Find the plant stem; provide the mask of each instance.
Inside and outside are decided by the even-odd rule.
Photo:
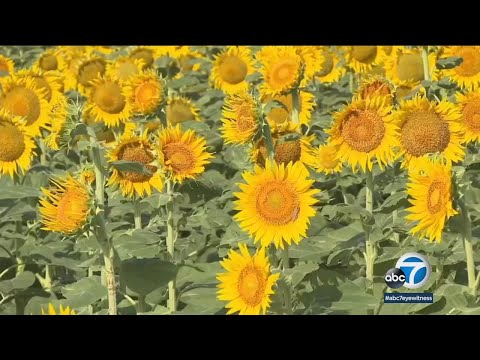
[[[294,88],[291,92],[292,102],[292,106],[291,119],[294,124],[296,124],[299,122],[300,102],[299,93],[298,88]]]
[[[287,313],[288,314],[292,314],[292,298],[291,287],[288,281],[286,281],[285,294],[285,306]],[[288,269],[289,269],[290,265],[289,250],[289,246],[285,244],[285,248],[282,251],[282,268],[284,271]],[[285,272],[284,274],[284,275],[286,279]]]
[[[138,298],[136,305],[137,305],[137,314],[139,313],[143,313],[146,311],[146,307],[145,296],[143,295],[139,295]]]
[[[19,242],[20,240],[16,237],[14,241],[15,243],[15,253],[16,261],[18,265],[16,272],[17,276],[25,270],[25,265],[23,260],[19,254],[20,245]],[[15,222],[16,232],[18,234],[23,234],[23,230],[21,221],[17,221]]]
[[[167,209],[167,251],[169,255],[170,260],[174,263],[174,245],[177,234],[176,233],[176,229],[174,221],[174,199],[173,184],[172,180],[167,180],[167,187],[168,201],[166,205]],[[168,308],[172,314],[176,312],[176,298],[175,279],[168,282],[168,302],[167,304]]]
[[[426,46],[422,48],[422,54],[421,52],[423,65],[424,76],[424,80],[430,80],[429,62],[428,59],[428,46]]]
[[[366,234],[366,250],[365,254],[366,266],[366,278],[372,282],[373,282],[374,266],[376,255],[376,249],[370,238],[371,232],[370,228],[367,226],[365,230]],[[373,212],[373,189],[374,191],[373,175],[371,170],[367,169],[366,174],[366,209],[371,215]]]
[[[42,166],[46,166],[47,164],[47,160],[46,153],[47,155],[47,150],[43,137],[40,137],[39,142],[39,146],[41,151],[40,158],[40,163]]]
[[[354,90],[354,76],[353,72],[349,72],[349,89],[352,94],[353,94]]]
[[[141,212],[140,199],[135,199],[133,203],[134,207],[134,217],[135,229],[142,229]]]
[[[394,209],[392,213],[392,225],[395,225],[396,222],[398,217],[398,209]],[[397,243],[401,243],[400,242],[399,234],[398,233],[394,231],[393,234],[394,241]],[[396,193],[393,190],[392,195]]]
[[[476,294],[476,287],[477,289],[476,279],[474,257],[472,239],[472,230],[471,221],[467,207],[465,203],[465,198],[461,197],[459,200],[459,205],[461,209],[463,221],[463,227],[464,231],[463,235],[464,241],[464,247],[466,259],[468,280],[468,286],[471,293],[474,297]]]

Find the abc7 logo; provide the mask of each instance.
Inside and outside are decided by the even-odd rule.
[[[385,276],[385,281],[387,285],[391,288],[399,288],[403,286],[406,280],[405,274],[401,269],[397,268],[393,268],[389,270],[388,271]]]

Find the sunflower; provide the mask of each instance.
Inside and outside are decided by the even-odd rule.
[[[469,92],[465,94],[457,93],[456,96],[456,100],[459,105],[460,110],[462,115],[461,120],[465,132],[464,135],[464,143],[475,142],[480,139],[480,92]]]
[[[308,85],[308,84],[315,76],[323,61],[323,57],[319,55],[317,47],[313,46],[296,46],[296,52],[301,58],[304,64],[303,78],[300,84],[300,87],[304,87]]]
[[[57,48],[50,48],[41,53],[35,62],[33,68],[38,71],[62,71],[66,68],[66,63],[59,49]]]
[[[100,78],[92,81],[90,91],[85,109],[86,114],[92,117],[94,121],[99,122],[103,121],[107,127],[113,127],[117,126],[121,123],[125,123],[131,117],[131,105],[125,93],[125,89],[120,85],[118,81],[108,78]]]
[[[343,162],[348,162],[355,171],[357,164],[365,171],[367,169],[372,170],[373,166],[373,160],[375,157],[380,167],[381,168],[395,159],[393,150],[397,143],[396,139],[398,128],[393,122],[393,118],[391,114],[392,106],[388,102],[386,97],[369,97],[366,99],[354,98],[351,104],[345,107],[342,111],[335,114],[334,123],[331,129],[327,131],[331,136],[330,141],[333,146],[338,146],[338,152],[337,157]]]
[[[76,89],[83,95],[88,95],[88,91],[93,85],[93,81],[105,76],[106,72],[107,65],[106,60],[101,57],[90,55],[82,58],[79,62],[75,64],[74,69]]]
[[[424,71],[422,57],[420,48],[412,49],[408,49],[404,47],[395,47],[392,51],[392,55],[385,60],[385,69],[387,78],[397,85],[401,85],[414,86],[419,85],[422,80],[424,80]],[[431,77],[435,74],[436,57],[435,53],[429,53],[428,58],[430,73],[431,71]]]
[[[33,78],[21,79],[16,79],[13,77],[8,77],[2,84],[3,92],[0,96],[0,107],[8,111],[14,115],[25,118],[26,122],[26,126],[30,129],[33,136],[37,136],[41,134],[41,128],[45,128],[50,116],[51,107],[46,99],[47,94],[44,89],[39,89]]]
[[[164,85],[162,81],[154,70],[147,70],[130,78],[130,79],[125,85],[125,91],[134,112],[138,114],[147,115],[155,112],[164,99]]]
[[[480,46],[454,46],[450,47],[445,47],[443,53],[443,57],[460,57],[464,60],[460,65],[451,69],[441,70],[442,74],[450,78],[461,87],[471,90],[478,88],[480,84]]]
[[[304,63],[302,59],[297,53],[294,47],[284,46],[265,46],[256,55],[257,59],[262,63],[261,72],[264,81],[260,86],[260,90],[262,97],[267,96],[272,96],[283,95],[295,88],[299,86],[301,80],[303,75]]]
[[[23,120],[19,116],[14,116],[0,109],[0,176],[8,174],[13,178],[15,174],[24,173],[29,169],[35,148],[35,144],[30,130],[25,125]]]
[[[143,59],[133,59],[129,57],[123,56],[125,57],[120,57],[115,60],[107,65],[106,73],[110,78],[118,80],[121,83],[125,82],[132,77],[141,73],[143,68],[145,67]]]
[[[265,168],[255,165],[253,173],[248,171],[243,174],[246,184],[238,184],[241,191],[233,194],[239,199],[235,201],[235,209],[239,211],[234,217],[244,231],[248,232],[250,236],[254,236],[254,243],[260,241],[262,246],[266,246],[273,242],[277,248],[284,248],[285,243],[289,245],[293,242],[298,244],[305,235],[310,221],[309,219],[316,214],[313,205],[317,200],[313,197],[319,190],[311,188],[314,181],[308,179],[308,171],[302,163],[298,162],[285,165],[267,160]]]
[[[246,92],[227,95],[222,112],[222,122],[223,124],[221,129],[222,135],[226,144],[245,144],[251,141],[258,130],[260,121],[260,117],[255,100],[250,94]]]
[[[201,121],[199,108],[193,104],[191,100],[185,97],[177,96],[172,96],[167,101],[166,113],[167,121],[169,124],[174,126],[180,123],[191,120]]]
[[[370,75],[363,78],[356,92],[356,96],[365,99],[369,97],[380,96],[387,96],[390,100],[391,103],[395,96],[395,89],[393,85],[386,79],[380,76],[376,75]]]
[[[82,229],[87,222],[91,206],[91,196],[86,186],[68,174],[65,178],[55,178],[51,179],[52,185],[49,189],[41,188],[44,195],[39,201],[40,205],[41,222],[44,224],[43,230],[58,232],[68,235],[72,235]]]
[[[377,58],[377,63],[382,69],[384,64],[390,56],[394,53],[397,46],[377,46],[378,55]]]
[[[345,75],[346,71],[345,67],[341,65],[341,58],[334,52],[326,47],[318,47],[319,56],[319,66],[316,73],[316,79],[322,83],[330,83],[337,82],[341,77]]]
[[[96,177],[94,169],[92,165],[87,163],[81,171],[79,175],[80,180],[85,184],[87,185],[91,185],[96,179]]]
[[[61,57],[65,58],[65,68],[63,72],[64,76],[64,82],[65,90],[77,90],[77,74],[79,65],[84,62],[88,60],[90,52],[87,48],[83,47],[60,47],[58,51]]]
[[[189,46],[177,46],[172,52],[171,50],[170,56],[175,59],[178,67],[180,71],[176,76],[176,79],[187,73],[191,71],[199,71],[201,66],[202,65],[193,61],[199,59],[204,59],[205,55],[197,51],[192,50]]]
[[[273,287],[281,274],[271,274],[269,260],[265,253],[265,247],[260,248],[252,257],[249,253],[247,246],[245,244],[239,243],[239,253],[231,249],[227,258],[220,262],[226,272],[217,275],[217,279],[221,282],[218,285],[218,299],[222,301],[229,301],[226,306],[229,310],[226,314],[231,314],[237,312],[241,315],[254,315],[265,314],[271,303],[270,295],[274,294]]]
[[[417,95],[415,98],[401,102],[398,109],[394,115],[396,124],[401,129],[397,135],[400,145],[400,151],[399,156],[404,155],[403,166],[413,170],[419,166],[418,160],[428,154],[435,154],[440,156],[450,164],[462,160],[465,154],[464,150],[461,144],[463,136],[461,122],[461,115],[455,105],[444,100],[438,103]]]
[[[1,55],[0,56],[0,78],[8,76],[13,74],[14,72],[14,64],[13,60],[5,56]]]
[[[51,149],[56,151],[60,149],[63,145],[68,143],[70,139],[70,135],[71,131],[75,128],[76,124],[73,118],[69,117],[69,105],[64,95],[58,102],[52,106],[51,111],[51,121],[47,128],[50,133],[45,139],[45,144]]]
[[[356,73],[365,73],[373,69],[374,66],[377,65],[379,58],[379,51],[378,46],[348,46],[346,50],[347,65]]]
[[[42,315],[77,315],[77,313],[72,309],[68,306],[65,309],[62,304],[60,304],[58,313],[53,305],[54,304],[49,303],[48,307],[48,311],[45,311],[43,308],[41,309]]]
[[[137,59],[142,60],[143,64],[142,70],[148,68],[152,68],[156,59],[162,55],[158,50],[162,50],[162,47],[150,46],[137,46],[130,51],[129,56],[132,59]]]
[[[197,137],[193,130],[182,131],[179,124],[175,127],[169,127],[162,130],[159,134],[159,145],[158,152],[161,164],[168,172],[174,181],[181,183],[188,178],[194,178],[204,172],[205,166],[214,155],[206,151],[206,140],[201,137]]]
[[[278,96],[264,96],[261,102],[266,103],[273,100],[277,100],[286,107],[274,107],[267,116],[267,117],[273,133],[282,132],[295,132],[301,124],[307,124],[310,120],[312,111],[314,107],[315,96],[309,92],[301,91],[299,93],[299,103],[300,107],[299,112],[299,123],[293,123],[291,118],[292,108],[292,94],[290,93]]]
[[[152,193],[152,188],[162,191],[164,183],[163,178],[157,167],[151,164],[155,161],[154,149],[148,138],[146,130],[141,137],[126,135],[119,139],[107,155],[109,162],[122,161],[138,162],[144,165],[151,174],[146,174],[128,171],[120,171],[113,168],[111,177],[108,181],[108,186],[119,186],[124,196],[131,198],[135,196],[142,197],[146,195],[150,196]]]
[[[216,89],[220,89],[226,93],[231,93],[245,91],[248,89],[248,82],[245,80],[247,76],[251,74],[255,71],[254,64],[250,49],[244,46],[230,46],[223,50],[220,54],[216,56],[213,65],[210,78]]]
[[[337,157],[338,147],[327,143],[316,148],[313,155],[314,159],[312,166],[317,172],[322,172],[328,174],[338,173],[342,171],[342,165],[341,161]]]
[[[410,221],[418,221],[418,224],[409,231],[414,235],[418,234],[422,237],[428,237],[430,241],[434,241],[441,242],[443,229],[447,220],[458,212],[452,206],[452,178],[451,167],[437,161],[433,162],[427,159],[421,160],[422,168],[422,172],[409,174],[409,182],[407,185],[407,193],[411,197],[410,202],[413,206],[407,209],[410,214],[405,217]]]

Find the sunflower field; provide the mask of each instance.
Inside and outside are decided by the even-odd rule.
[[[480,66],[480,46],[164,46],[0,46],[0,314],[41,315],[298,314],[480,314],[480,245]],[[423,288],[401,292],[432,292],[434,303],[384,304],[384,293],[391,291],[383,278],[403,254],[422,253],[431,265],[431,275]]]

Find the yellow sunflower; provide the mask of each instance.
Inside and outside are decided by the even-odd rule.
[[[356,73],[365,73],[373,69],[374,66],[377,65],[379,58],[379,51],[378,46],[348,46],[346,50],[347,65]]]
[[[107,65],[106,60],[101,57],[91,55],[84,57],[77,63],[75,63],[74,71],[75,77],[75,89],[79,91],[82,95],[88,95],[88,90],[90,90],[93,85],[94,80],[96,80],[105,76],[106,72]]]
[[[190,120],[201,121],[199,108],[189,99],[185,97],[178,96],[174,96],[167,99],[166,114],[168,124],[174,126],[180,123]]]
[[[313,155],[314,159],[312,166],[317,172],[322,172],[326,174],[340,173],[342,170],[342,165],[341,161],[337,157],[338,147],[327,143],[316,148]]]
[[[91,185],[96,179],[96,177],[94,169],[92,165],[87,163],[81,171],[79,175],[80,180],[85,184],[87,185]]]
[[[159,142],[158,155],[160,159],[160,163],[169,174],[174,181],[181,183],[188,178],[195,178],[199,175],[204,172],[205,166],[214,155],[206,151],[206,140],[202,137],[198,137],[193,130],[182,131],[179,125],[175,127],[169,127],[162,130],[159,134]]]
[[[341,59],[335,52],[331,50],[326,47],[318,47],[318,51],[319,55],[316,56],[319,58],[319,66],[316,73],[316,79],[322,83],[332,83],[336,82],[345,75],[346,71],[345,67],[342,66]]]
[[[417,95],[416,97],[410,100],[402,101],[394,115],[396,124],[400,129],[397,136],[400,144],[400,149],[399,156],[404,156],[402,166],[414,170],[419,166],[418,160],[428,154],[435,154],[441,156],[449,164],[462,160],[465,154],[463,146],[461,145],[463,134],[461,123],[461,115],[455,105],[444,100],[438,103]]]
[[[87,48],[81,47],[60,47],[58,51],[61,57],[65,58],[65,68],[63,72],[64,78],[64,85],[66,91],[73,90],[77,90],[77,75],[78,67],[84,62],[88,60],[90,52]],[[101,69],[99,65],[100,71]]]
[[[301,57],[297,53],[294,47],[284,46],[265,46],[256,55],[257,59],[261,62],[261,73],[263,77],[263,81],[260,87],[261,96],[272,96],[283,95],[295,88],[298,87],[302,79],[304,67],[304,63]]]
[[[41,135],[41,128],[45,128],[50,116],[51,107],[46,99],[47,94],[44,89],[39,89],[33,78],[21,79],[16,79],[13,77],[9,77],[2,83],[3,91],[0,97],[0,107],[17,116],[25,118],[26,122],[26,126],[30,129],[33,136]]]
[[[107,65],[106,73],[110,78],[118,80],[121,83],[125,82],[131,78],[141,73],[143,68],[145,67],[143,59],[133,59],[129,57],[124,56],[116,59],[112,62]]]
[[[154,70],[147,70],[130,78],[130,80],[125,83],[125,92],[135,114],[147,115],[155,112],[164,99],[164,85],[162,81]]]
[[[13,74],[14,72],[14,61],[9,58],[5,56],[1,55],[0,56],[0,78],[8,76]]]
[[[354,98],[352,102],[341,111],[334,115],[334,123],[331,129],[327,131],[330,135],[330,141],[333,146],[338,146],[338,152],[337,157],[343,162],[349,163],[355,171],[357,165],[360,165],[364,172],[368,169],[372,170],[374,157],[381,168],[395,159],[394,152],[394,148],[397,144],[397,126],[393,123],[392,108],[386,97],[369,97],[365,99]]]
[[[391,55],[385,61],[385,65],[386,77],[396,85],[401,85],[412,86],[419,85],[424,79],[424,71],[421,50],[420,48],[410,49],[403,47],[394,47]],[[431,79],[435,73],[436,57],[435,53],[429,53],[428,58],[430,74]]]
[[[41,309],[42,315],[77,315],[77,313],[72,309],[68,306],[65,309],[62,304],[60,304],[58,313],[57,311],[53,305],[54,304],[49,303],[48,308],[48,309],[46,312],[43,308]]]
[[[305,237],[310,220],[315,214],[313,206],[317,200],[313,196],[320,191],[311,187],[314,181],[308,179],[308,171],[301,162],[291,163],[285,165],[267,160],[265,168],[255,165],[253,172],[246,171],[243,176],[246,183],[238,184],[241,191],[234,194],[238,198],[235,202],[235,209],[239,211],[233,218],[238,221],[241,228],[254,238],[255,243],[260,241],[262,246],[266,246],[273,242],[277,248],[284,248],[285,244],[289,245],[293,242],[297,244]]]
[[[393,85],[386,79],[380,76],[376,75],[370,75],[363,78],[356,92],[356,96],[365,99],[369,97],[381,96],[385,96],[389,98],[391,103],[395,96],[395,89]]]
[[[318,47],[312,46],[296,46],[296,52],[301,58],[304,64],[303,78],[300,84],[300,87],[305,87],[314,78],[317,71],[322,67],[323,57],[319,54]]]
[[[266,314],[271,302],[270,295],[274,294],[273,287],[281,274],[271,274],[269,260],[265,253],[265,247],[260,248],[252,257],[249,253],[247,246],[245,244],[239,243],[239,253],[231,249],[227,258],[220,262],[226,272],[217,275],[217,279],[221,282],[218,285],[218,299],[222,301],[228,301],[226,308],[230,310],[226,314],[231,314],[237,312],[241,315],[253,315]]]
[[[152,68],[156,59],[160,56],[162,51],[162,47],[150,46],[137,46],[130,51],[129,56],[132,59],[138,59],[143,61],[143,66],[142,70],[148,68]]]
[[[71,122],[67,122],[68,118],[69,106],[66,97],[62,96],[52,107],[51,112],[51,121],[47,128],[50,134],[45,137],[45,144],[51,149],[56,151],[60,149],[63,145],[69,141],[70,137],[70,133],[73,128],[75,124]]]
[[[230,94],[226,97],[222,113],[222,122],[223,124],[221,129],[222,135],[226,144],[245,144],[251,141],[257,132],[259,127],[260,117],[255,101],[251,95],[245,91],[241,93]]]
[[[443,57],[460,57],[464,60],[460,65],[450,69],[446,69],[441,71],[442,74],[449,77],[461,87],[471,90],[478,88],[480,84],[480,46],[453,46],[451,47],[445,47],[443,51]]]
[[[41,188],[44,195],[39,201],[40,207],[41,221],[44,225],[43,230],[62,233],[66,235],[71,235],[82,229],[87,222],[91,207],[92,198],[86,186],[68,174],[65,178],[55,178],[51,179],[52,185],[49,189]]]
[[[125,89],[121,86],[117,80],[113,80],[109,78],[101,78],[91,81],[91,88],[85,108],[87,115],[92,117],[94,121],[99,122],[103,121],[107,127],[114,127],[129,120],[131,113],[131,105],[125,93]]]
[[[397,46],[377,46],[378,55],[377,58],[377,63],[382,69],[384,64],[390,56],[394,53]]]
[[[107,155],[109,162],[122,161],[138,162],[143,164],[151,174],[151,175],[128,171],[120,171],[114,168],[112,169],[112,173],[108,182],[108,186],[119,186],[124,196],[132,198],[135,195],[142,198],[146,195],[150,196],[152,193],[152,188],[162,192],[164,184],[163,177],[156,166],[152,165],[155,159],[153,146],[148,139],[146,130],[141,137],[126,135],[119,139]]]
[[[281,102],[285,107],[274,107],[267,116],[271,129],[273,133],[282,132],[293,132],[297,130],[301,124],[308,124],[310,120],[313,109],[315,105],[314,101],[316,97],[312,94],[304,91],[299,91],[299,103],[300,107],[299,112],[299,123],[293,123],[291,116],[293,107],[292,104],[292,93],[278,96],[267,96],[263,97],[262,102],[265,103],[274,100]]]
[[[13,178],[15,174],[24,173],[30,168],[31,162],[33,155],[33,151],[36,147],[30,130],[28,130],[21,118],[17,116],[13,116],[3,110],[0,110],[0,176],[8,174]]]
[[[441,242],[443,229],[447,220],[458,212],[452,206],[453,191],[452,190],[452,177],[450,165],[445,165],[437,161],[433,162],[429,160],[425,159],[421,161],[422,165],[422,172],[409,174],[409,182],[407,185],[407,193],[411,197],[410,202],[413,206],[407,209],[410,214],[405,217],[410,221],[418,221],[418,224],[409,231],[414,235],[419,235],[422,237],[426,237],[431,241]]]
[[[198,71],[202,68],[200,64],[195,62],[194,60],[199,59],[204,59],[205,55],[197,51],[192,50],[189,46],[177,46],[172,52],[171,50],[170,56],[175,59],[178,67],[180,71],[176,76],[176,79],[187,73],[191,71]]]
[[[480,139],[480,92],[470,92],[463,94],[458,92],[456,95],[456,100],[459,105],[460,110],[462,115],[461,120],[465,133],[464,134],[464,143],[475,142]]]
[[[229,46],[218,55],[215,58],[211,72],[210,78],[215,87],[227,93],[239,92],[248,90],[248,82],[244,79],[255,71],[253,59],[250,49],[244,46]]]
[[[63,56],[58,48],[50,48],[41,53],[35,62],[33,68],[38,71],[62,71],[66,68],[66,63]]]

